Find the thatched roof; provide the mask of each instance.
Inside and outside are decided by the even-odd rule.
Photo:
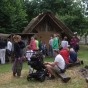
[[[0,37],[5,39],[9,37],[11,34],[6,34],[0,33]]]
[[[25,27],[24,31],[21,33],[29,33],[27,32],[31,33],[36,26],[44,19],[48,16],[49,20],[50,19],[57,25],[58,29],[56,30],[59,30],[65,33],[68,37],[72,37],[73,34],[71,30],[63,23],[55,17],[53,13],[49,12],[44,12],[46,13],[42,13],[37,16],[38,17],[33,18],[27,26],[28,27]]]

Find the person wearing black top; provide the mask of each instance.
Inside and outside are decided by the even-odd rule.
[[[22,41],[21,40],[21,36],[17,35],[15,35],[13,36],[14,42],[14,54],[15,58],[13,66],[13,76],[16,76],[16,73],[19,78],[21,75],[22,65],[23,63],[22,58],[23,60],[22,55],[22,51],[25,46],[24,42]]]
[[[5,64],[5,57],[6,49],[5,48],[7,44],[5,40],[4,42],[4,40],[0,38],[0,56],[1,64]]]

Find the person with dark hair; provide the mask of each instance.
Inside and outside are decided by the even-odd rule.
[[[45,40],[42,44],[42,52],[45,58],[45,56],[48,56],[47,46],[46,45]]]
[[[67,48],[63,48],[59,49],[60,51],[60,56],[61,54],[64,59],[66,64],[69,64],[69,52]]]
[[[34,53],[32,49],[31,51],[31,48],[29,44],[27,47],[26,45],[26,57],[28,62],[29,62],[32,60],[30,59]],[[29,73],[30,75],[33,71],[33,68],[29,65]]]
[[[56,49],[58,50],[59,48],[59,40],[56,34],[54,34],[54,37],[52,42],[52,46],[53,50]]]
[[[7,42],[3,41],[5,40],[1,38],[0,41],[0,54],[1,64],[5,64],[5,57],[6,49],[5,48],[7,44]]]
[[[73,48],[77,53],[79,49],[78,41],[79,43],[79,40],[75,34],[74,34],[70,42],[71,47],[73,47]]]
[[[65,62],[63,58],[59,53],[58,50],[54,50],[55,59],[54,62],[45,62],[44,64],[49,73],[51,74],[49,78],[52,79],[56,77],[56,73],[60,73],[65,71]]]
[[[61,42],[61,47],[66,48],[68,47],[68,43],[66,35],[63,40]]]
[[[35,38],[36,48],[36,50],[39,50],[39,42],[37,38]]]
[[[6,53],[10,63],[12,62],[11,58],[12,48],[12,43],[9,37],[7,40],[7,44]]]
[[[53,37],[51,35],[49,42],[49,55],[52,56],[53,56],[53,50],[52,46],[53,42]]]
[[[42,40],[39,40],[39,51],[43,52],[41,51],[43,51],[42,46],[43,45]]]
[[[32,50],[35,51],[37,50],[36,42],[34,37],[31,37],[30,43],[29,44]]]
[[[73,48],[70,48],[69,53],[69,62],[71,63],[75,63],[78,59],[77,58],[77,54]]]

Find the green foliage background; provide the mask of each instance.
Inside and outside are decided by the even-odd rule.
[[[87,34],[88,30],[88,14],[87,17],[84,15],[85,9],[86,8],[82,6],[82,2],[86,1],[85,0],[76,0],[76,3],[75,0],[0,0],[0,32],[5,33],[15,33],[22,32],[22,31],[27,24],[31,21],[31,19],[35,17],[40,13],[48,11],[52,11],[56,16],[59,19],[67,25],[73,32],[77,31],[80,34],[82,34],[86,32]],[[86,2],[84,3],[88,4]]]

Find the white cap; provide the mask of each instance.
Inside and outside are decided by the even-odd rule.
[[[74,34],[77,34],[77,32],[74,32]]]

